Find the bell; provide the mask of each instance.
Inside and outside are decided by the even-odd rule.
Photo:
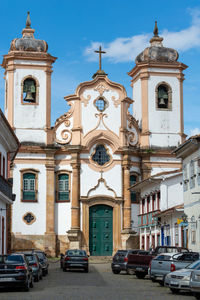
[[[164,99],[165,98],[160,98],[159,101],[159,105],[161,106],[165,106],[166,105]]]
[[[31,102],[35,102],[35,99],[32,92],[27,92],[25,97],[24,100],[25,101]]]
[[[24,81],[23,92],[27,94],[26,95],[24,99],[24,101],[33,102],[35,102],[35,96],[36,88],[35,81],[32,79],[29,78]]]

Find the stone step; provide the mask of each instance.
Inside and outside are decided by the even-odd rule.
[[[108,263],[112,262],[112,256],[90,256],[89,258],[89,262],[92,263]]]

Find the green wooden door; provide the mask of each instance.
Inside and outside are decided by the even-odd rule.
[[[110,256],[112,255],[113,247],[113,211],[112,207],[105,205],[97,205],[90,207],[89,214],[89,247],[90,255],[95,256]]]

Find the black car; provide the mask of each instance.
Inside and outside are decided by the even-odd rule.
[[[88,272],[89,266],[88,260],[88,256],[84,250],[77,249],[73,249],[71,250],[67,250],[65,254],[66,255],[61,254],[61,261],[60,261],[63,271],[66,271],[70,269],[82,269],[86,272]]]
[[[33,280],[32,269],[29,265],[29,263],[26,258],[24,254],[12,254],[10,255],[0,255],[0,287],[10,287],[8,286],[14,287],[23,287],[25,291],[29,291],[29,287],[33,287]]]
[[[113,262],[112,260],[111,267],[112,271],[114,274],[118,274],[122,271],[124,271],[128,274],[130,274],[129,270],[127,270],[128,253],[129,254],[136,254],[141,250],[135,249],[137,250],[118,250],[113,257]]]
[[[49,265],[48,259],[45,253],[46,252],[44,252],[40,250],[34,250],[34,253],[37,254],[38,257],[42,267],[42,272],[44,277],[47,273],[48,275],[48,271]]]

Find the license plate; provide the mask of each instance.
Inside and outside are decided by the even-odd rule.
[[[14,281],[14,278],[0,278],[0,282],[13,281]]]
[[[114,265],[115,268],[120,268],[120,265]]]
[[[70,264],[71,267],[74,267],[72,266],[77,267],[81,267],[83,265],[79,264]]]
[[[178,283],[175,281],[170,281],[170,285],[174,285],[178,286]]]
[[[136,271],[143,271],[143,269],[138,267],[137,266]]]

